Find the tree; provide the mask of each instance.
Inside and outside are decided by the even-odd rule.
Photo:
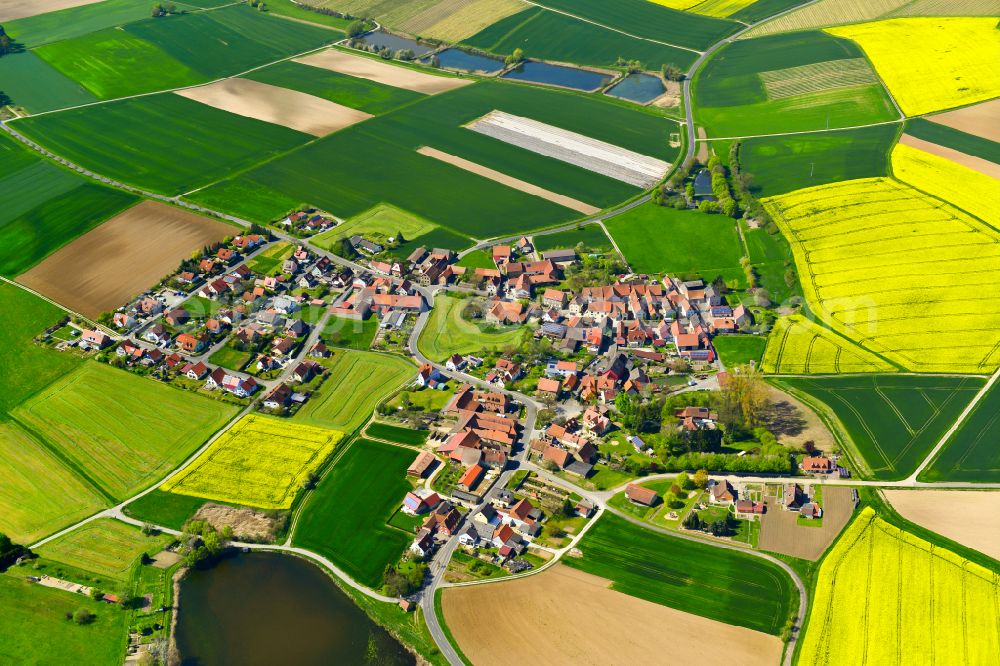
[[[12,99],[6,94],[2,91],[0,91],[0,107],[9,105],[13,103]],[[0,48],[0,51],[2,51],[2,48]],[[0,55],[2,55],[2,52],[0,52]]]
[[[78,608],[73,614],[73,620],[79,625],[85,625],[91,623],[95,616],[91,611],[85,608]]]
[[[684,77],[684,72],[676,65],[671,63],[667,63],[662,66],[661,72],[663,77],[670,81],[681,81]]]
[[[698,469],[692,478],[692,483],[693,481],[695,487],[699,489],[703,489],[707,486],[708,478],[708,473],[706,469]]]
[[[682,523],[684,528],[690,530],[699,530],[703,529],[703,524],[697,512],[691,511]]]
[[[364,20],[356,20],[347,26],[347,36],[352,39],[360,36],[367,32],[368,27]]]
[[[508,55],[505,59],[505,65],[509,67],[510,66],[519,64],[524,61],[524,54],[522,48],[515,48],[512,54]]]
[[[756,306],[766,308],[771,306],[770,294],[765,288],[757,288],[754,293],[754,301]]]

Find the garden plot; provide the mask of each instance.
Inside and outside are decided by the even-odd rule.
[[[996,288],[996,275],[1000,268],[1000,239],[994,229],[954,207],[890,178],[871,178],[819,186],[764,200],[765,206],[791,243],[805,295],[813,311],[843,336],[911,371],[985,373],[996,368],[1000,346],[1000,293]]]
[[[927,120],[970,134],[992,141],[1000,143],[1000,99],[994,99],[983,103],[931,116]],[[997,10],[1000,12],[1000,5]]]
[[[440,76],[429,74],[412,69],[393,65],[374,59],[331,49],[299,58],[295,58],[295,62],[313,66],[395,87],[432,95],[474,83],[474,80]]]
[[[779,553],[813,561],[819,559],[850,519],[854,510],[852,492],[850,488],[826,486],[822,492],[823,517],[821,527],[798,524],[798,512],[785,510],[775,502],[771,502],[766,513],[760,518],[761,526],[758,546],[761,550]]]
[[[566,162],[642,188],[650,187],[663,178],[671,166],[667,162],[629,150],[573,132],[527,118],[498,111],[493,111],[467,125],[469,129],[530,151]]]
[[[4,0],[0,5],[0,22],[9,21],[74,7],[96,3],[101,0]]]
[[[834,60],[759,73],[769,99],[778,99],[827,90],[877,83],[877,79],[867,62],[862,58]]]
[[[40,263],[19,277],[20,282],[64,305],[91,318],[118,307],[162,278],[193,251],[220,240],[234,231],[229,225],[154,201],[145,201],[120,214],[53,253]]]
[[[333,451],[343,434],[338,431],[290,423],[255,415],[247,415],[218,439],[188,467],[162,485],[160,490],[266,509],[288,509],[306,478],[320,466]]]
[[[323,136],[368,119],[372,115],[315,96],[246,79],[226,79],[209,85],[177,91],[176,94],[225,111],[279,125],[317,136]]]
[[[525,181],[454,155],[426,146],[418,149],[419,154],[431,157],[478,175],[526,193],[539,197],[566,207],[586,215],[592,215],[599,212],[599,208],[567,196],[561,195],[537,186]]]

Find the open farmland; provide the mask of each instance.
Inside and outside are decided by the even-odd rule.
[[[102,491],[106,497],[121,500],[153,483],[189,455],[236,412],[236,408],[93,362],[88,362],[27,400],[11,412],[11,416],[46,442],[74,472]]]
[[[826,374],[876,372],[893,372],[896,368],[888,361],[856,345],[842,336],[800,315],[791,315],[778,319],[770,333],[761,368],[767,373],[790,374]]]
[[[320,483],[304,505],[293,536],[293,545],[311,549],[327,557],[350,575],[369,587],[379,587],[385,566],[395,562],[403,552],[411,538],[409,534],[385,524],[412,486],[406,479],[406,469],[416,456],[414,450],[362,439],[354,442]]]
[[[641,273],[666,273],[684,275],[697,275],[709,282],[721,275],[727,283],[744,284],[745,280],[740,261],[742,250],[734,219],[721,215],[711,215],[694,211],[681,211],[649,202],[606,221],[607,228],[633,269]]]
[[[974,127],[968,128],[969,132],[943,125],[924,118],[914,118],[908,120],[905,127],[906,134],[910,136],[931,144],[991,163],[988,168],[993,168],[1000,163],[1000,139],[996,140],[970,132],[979,131],[982,135],[991,133],[984,119],[978,130]],[[981,104],[966,108],[977,109],[985,104]],[[997,114],[996,123],[1000,125],[1000,114]],[[948,112],[945,116],[956,112]],[[931,116],[928,118],[936,118],[939,116]]]
[[[995,559],[1000,559],[1000,493],[991,491],[931,490],[885,490],[884,495],[896,511],[907,520],[939,534],[962,545],[979,551]],[[962,520],[956,520],[956,516],[962,516]]]
[[[579,228],[552,234],[537,235],[533,237],[533,244],[536,252],[544,252],[555,249],[573,249],[582,243],[584,248],[597,252],[608,252],[612,250],[610,240],[600,225],[596,224],[590,224]],[[490,268],[496,266],[489,255],[485,267]]]
[[[705,641],[711,641],[713,656],[727,662],[752,666],[776,663],[780,658],[782,644],[776,637],[658,605],[614,590],[611,581],[560,564],[540,574],[517,580],[445,590],[441,600],[444,619],[463,653],[476,665],[499,666],[508,662],[504,655],[505,646],[522,643],[532,645],[532,657],[540,663],[655,663],[667,653],[679,663],[695,663],[703,657]],[[488,632],[481,631],[481,618],[509,615],[508,619]],[[642,636],[641,640],[619,640],[620,636]],[[520,612],[509,614],[511,608],[517,608]]]
[[[945,126],[960,132],[970,134],[992,142],[1000,143],[1000,98],[932,116],[926,120],[934,123]]]
[[[1000,653],[1000,615],[996,606],[997,574],[882,521],[871,508],[866,508],[844,533],[821,565],[800,655],[802,664],[886,663],[912,663],[932,660],[937,663],[997,664]]]
[[[871,374],[866,376],[820,377],[807,378],[791,377],[782,378],[776,383],[781,387],[790,389],[839,424],[841,432],[849,439],[848,444],[858,472],[864,476],[881,480],[893,480],[905,478],[915,470],[981,388],[984,380],[974,377]]]
[[[345,351],[335,354],[329,368],[327,377],[321,388],[297,413],[293,422],[338,429],[347,432],[353,431],[370,418],[378,401],[401,385],[414,374],[414,367],[408,361],[396,356],[359,351]]]
[[[9,54],[0,59],[0,78],[3,82],[3,92],[11,99],[13,104],[22,107],[34,113],[94,102],[96,98],[82,86],[63,75],[31,51]]]
[[[292,61],[285,61],[245,74],[244,78],[282,88],[301,92],[374,115],[379,115],[422,98],[420,93],[382,84],[372,81]]]
[[[338,431],[301,425],[257,415],[246,415],[220,437],[188,467],[162,485],[160,490],[266,509],[288,509],[310,473],[314,473],[331,454],[344,434]]]
[[[178,91],[179,95],[225,111],[279,125],[317,136],[326,135],[370,118],[369,114],[315,96],[246,79],[226,79],[209,85]]]
[[[407,33],[447,41],[458,41],[524,9],[524,4],[516,0],[441,0],[401,24],[400,28]]]
[[[100,2],[82,4],[57,11],[42,13],[3,23],[4,29],[12,38],[30,48],[57,41],[69,39],[107,28],[150,17],[150,7],[135,0],[104,0]],[[40,3],[30,0],[31,5],[38,7]]]
[[[859,47],[848,40],[836,38],[821,32],[813,31],[731,43],[717,52],[696,75],[694,83],[695,116],[712,138],[845,127],[894,120],[898,115]]]
[[[526,331],[521,327],[506,327],[500,328],[481,325],[464,317],[463,308],[470,301],[440,294],[435,299],[434,306],[429,319],[418,340],[419,351],[428,358],[437,362],[442,362],[452,354],[469,354],[495,348],[500,349],[508,345],[516,345],[524,338]]]
[[[17,130],[62,156],[105,176],[159,193],[174,195],[208,184],[235,170],[244,169],[260,161],[285,152],[310,140],[309,135],[271,124],[225,112],[173,94],[159,94],[17,120],[12,124]]]
[[[862,47],[901,108],[908,115],[918,115],[982,101],[1000,95],[1000,69],[994,65],[1000,58],[1000,30],[996,29],[997,17],[972,17],[968,18],[904,18],[827,29],[829,33],[854,40]]]
[[[566,565],[612,580],[612,589],[686,612],[776,635],[788,619],[793,591],[791,579],[775,565],[756,557],[658,533],[632,525],[612,514],[604,514],[577,545],[583,554],[581,558],[569,557],[562,560]],[[626,550],[620,546],[624,543],[630,544]]]
[[[84,525],[65,535],[46,544],[35,553],[40,557],[58,562],[103,577],[111,578],[123,583],[127,581],[131,568],[143,553],[154,554],[163,548],[172,538],[165,536],[145,536],[139,528],[113,519],[103,518]]]
[[[497,54],[509,54],[519,47],[534,58],[558,62],[566,62],[597,66],[611,66],[621,57],[640,61],[646,70],[657,71],[665,64],[673,64],[686,70],[698,56],[695,52],[663,44],[635,38],[568,15],[534,6],[493,24],[463,41],[470,46]]]
[[[104,498],[66,467],[39,442],[14,422],[0,420],[0,477],[5,480],[0,487],[0,531],[19,543],[30,543],[59,530],[100,510],[105,504]]]
[[[931,464],[920,476],[920,481],[947,481],[1000,482],[1000,452],[996,444],[1000,435],[1000,390],[994,385],[950,439]]]
[[[6,22],[48,12],[52,12],[82,5],[91,4],[100,0],[7,0],[0,8],[0,21]]]
[[[113,310],[152,285],[176,267],[179,261],[189,257],[191,252],[231,234],[233,229],[227,224],[154,201],[146,201],[131,208],[62,248],[18,278],[22,283],[85,315],[95,318],[102,312]]]
[[[473,80],[444,75],[432,74],[417,70],[389,64],[379,59],[333,49],[330,49],[295,59],[295,62],[367,80],[405,90],[431,95],[445,92],[471,84]]]
[[[900,142],[892,152],[892,162],[893,176],[897,179],[949,203],[960,209],[976,216],[1000,231],[1000,210],[994,203],[1000,199],[1000,180],[950,159],[946,155],[934,154]]]
[[[881,177],[813,187],[764,201],[767,208],[792,245],[805,294],[812,310],[840,333],[907,369],[925,372],[991,372],[1000,360],[1000,295],[994,288],[996,271],[1000,269],[1000,238],[995,230],[955,208],[899,182]]]

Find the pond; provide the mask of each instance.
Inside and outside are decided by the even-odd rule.
[[[606,94],[642,104],[649,103],[663,94],[666,90],[662,80],[657,76],[641,73],[632,73],[606,91]]]
[[[437,54],[441,67],[469,72],[475,72],[489,74],[500,71],[504,65],[503,61],[479,55],[469,53],[457,48],[449,48]]]
[[[413,666],[416,660],[399,642],[373,621],[318,567],[300,558],[276,553],[248,553],[226,558],[212,568],[192,571],[182,580],[176,638],[183,666],[271,665],[305,666],[325,664],[375,664],[391,666]]]
[[[363,39],[366,44],[377,46],[380,49],[384,47],[389,48],[393,55],[399,50],[403,49],[412,51],[415,57],[419,57],[427,54],[434,50],[434,47],[423,45],[411,39],[398,36],[389,33],[379,32],[373,32],[364,36]]]
[[[593,91],[605,85],[611,80],[613,76],[590,70],[533,61],[526,61],[517,68],[505,74],[502,78],[553,85],[585,91]]]

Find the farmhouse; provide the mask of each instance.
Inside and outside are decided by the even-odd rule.
[[[833,460],[824,456],[807,456],[802,461],[800,467],[803,472],[815,474],[830,474],[836,470],[836,466]]]
[[[631,483],[626,486],[625,493],[626,497],[632,502],[646,506],[654,506],[659,502],[660,498],[658,494],[653,490],[634,483]]]
[[[435,463],[436,459],[434,455],[425,451],[419,453],[414,461],[407,469],[407,475],[419,478],[425,476],[430,467]]]
[[[709,483],[710,497],[710,502],[716,504],[732,504],[736,499],[736,492],[728,480],[716,480]]]

